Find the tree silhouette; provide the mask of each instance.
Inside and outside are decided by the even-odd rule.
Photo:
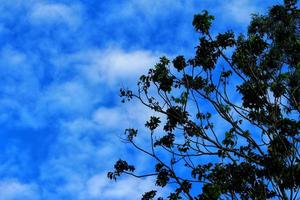
[[[214,18],[206,11],[194,16],[193,25],[200,36],[194,58],[188,59],[180,55],[171,61],[165,57],[161,57],[159,62],[145,75],[141,76],[138,84],[138,88],[136,92],[126,89],[121,89],[120,94],[124,102],[137,98],[145,107],[153,110],[161,115],[153,116],[144,125],[148,129],[150,149],[137,145],[138,130],[128,128],[125,132],[127,141],[143,153],[151,157],[155,162],[152,173],[147,174],[135,175],[135,167],[122,160],[117,161],[114,167],[114,171],[108,173],[108,178],[116,180],[121,174],[127,174],[140,178],[153,175],[156,179],[156,185],[161,187],[170,186],[174,190],[166,197],[171,200],[180,199],[194,199],[203,200],[226,199],[300,199],[299,191],[300,187],[300,120],[300,14],[296,0],[285,0],[283,5],[276,5],[270,8],[266,15],[253,15],[247,34],[237,36],[231,31],[212,35],[210,29]],[[163,199],[156,196],[157,191],[153,190],[141,195],[144,200],[157,198]]]

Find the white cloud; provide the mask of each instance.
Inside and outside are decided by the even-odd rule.
[[[94,112],[93,117],[93,121],[94,121],[102,127],[105,128],[111,129],[115,129],[116,128],[116,124],[120,125],[120,123],[123,124],[126,119],[123,111],[122,113],[121,110],[116,108],[112,108],[100,107]]]
[[[121,49],[117,48],[111,48],[103,50],[97,49],[92,49],[76,53],[77,54],[70,55],[61,60],[56,60],[63,65],[68,64],[76,67],[85,79],[91,83],[99,83],[104,84],[110,86],[115,86],[122,83],[128,85],[128,83],[133,83],[129,81],[137,81],[138,76],[145,72],[150,67],[158,61],[159,54],[143,50],[129,51],[125,51]]]
[[[93,176],[88,180],[86,185],[87,187],[87,193],[90,198],[100,199],[120,199],[125,200],[140,199],[143,193],[151,190],[156,189],[160,192],[157,193],[158,196],[169,189],[162,189],[155,186],[155,180],[150,177],[142,179],[138,179],[133,177],[127,176],[121,179],[116,182],[106,179],[106,174],[99,174],[94,176]]]
[[[15,49],[10,46],[4,46],[0,51],[0,67],[1,73],[0,77],[3,83],[0,85],[1,93],[3,96],[0,101],[0,109],[1,111],[0,122],[4,122],[14,117],[14,115],[19,117],[16,124],[23,125],[27,124],[32,127],[36,127],[39,125],[35,121],[35,117],[31,116],[29,109],[32,113],[36,98],[40,92],[40,88],[38,77],[38,73],[36,69],[32,65],[34,59],[30,59],[26,54]],[[25,100],[29,101],[26,107],[23,103],[20,103]]]
[[[160,17],[164,15],[169,14],[173,11],[177,9],[182,9],[183,5],[186,9],[184,10],[191,9],[192,2],[186,1],[177,1],[169,0],[159,1],[139,0],[138,1],[134,0],[129,0],[124,4],[120,14],[126,17],[126,16],[130,16],[134,15],[138,13],[143,13],[147,19],[160,16]]]
[[[121,50],[115,49],[113,50],[109,50],[104,53],[100,59],[101,59],[100,63],[102,64],[103,69],[102,69],[109,83],[113,82],[117,80],[134,77],[134,76],[139,75],[154,64],[157,60],[157,56],[153,55],[149,52],[145,51],[141,51],[125,52]]]
[[[92,91],[79,81],[75,81],[66,82],[58,83],[54,83],[47,88],[43,93],[41,97],[39,102],[40,110],[44,110],[50,113],[54,114],[61,113],[65,113],[82,114],[88,112],[92,108],[93,104],[97,100],[92,98]]]
[[[223,4],[220,8],[220,12],[222,12],[224,17],[227,19],[233,20],[238,23],[247,25],[250,22],[251,18],[251,14],[255,13],[259,13],[261,11],[261,7],[259,5],[256,1],[246,0],[232,0],[234,1],[226,2],[221,3]]]
[[[69,6],[64,4],[56,3],[38,3],[34,5],[33,6],[30,15],[31,22],[35,24],[56,23],[64,23],[70,26],[70,27],[74,27],[78,26],[81,22],[81,10],[80,6],[76,5]]]
[[[35,185],[29,184],[20,183],[20,182],[16,180],[11,179],[9,180],[4,180],[0,181],[0,200],[17,200],[26,199],[35,200],[39,199],[39,198],[36,187]]]

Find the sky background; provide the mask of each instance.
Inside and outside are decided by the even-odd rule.
[[[144,192],[154,187],[151,179],[140,180],[125,176],[117,183],[107,180],[106,175],[113,167],[114,162],[119,158],[128,158],[142,167],[151,165],[151,161],[134,151],[120,140],[126,127],[142,128],[149,115],[154,114],[139,104],[122,104],[118,95],[121,87],[135,87],[138,77],[157,62],[160,56],[165,55],[170,58],[180,54],[189,56],[193,54],[199,36],[195,33],[191,24],[194,15],[205,8],[216,17],[213,27],[214,33],[231,29],[239,33],[245,32],[252,13],[264,13],[270,5],[282,2],[273,0],[100,0],[0,0],[0,153],[0,200],[92,200],[96,199],[107,200],[136,200]]]

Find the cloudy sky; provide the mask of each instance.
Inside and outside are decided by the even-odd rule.
[[[139,76],[155,63],[161,55],[165,55],[171,58],[177,54],[192,55],[198,36],[193,30],[191,23],[194,14],[206,9],[216,16],[213,32],[231,30],[241,33],[245,32],[251,13],[264,13],[269,6],[282,1],[267,0],[97,0],[0,0],[0,150],[0,200],[62,200],[92,200],[96,199],[107,200],[131,200],[138,199],[141,193],[153,187],[151,179],[142,180],[126,177],[115,183],[107,180],[106,175],[118,158],[127,157],[145,167],[150,161],[142,155],[138,154],[119,139],[126,127],[142,127],[151,112],[138,104],[122,104],[118,96],[119,87],[134,87]]]

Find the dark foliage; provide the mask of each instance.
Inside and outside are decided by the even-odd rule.
[[[136,143],[137,129],[127,129],[125,133],[129,142],[140,151],[153,158],[156,164],[153,168],[153,173],[138,175],[134,173],[135,168],[122,160],[117,161],[114,171],[107,174],[110,179],[115,179],[124,173],[140,178],[147,176],[154,176],[156,185],[162,187],[169,186],[173,191],[165,197],[172,200],[181,199],[212,200],[216,199],[253,199],[257,200],[272,199],[300,199],[300,114],[300,14],[296,0],[285,0],[283,5],[276,5],[270,8],[266,15],[254,15],[248,29],[247,35],[236,36],[232,31],[218,34],[214,37],[209,33],[214,19],[207,11],[194,16],[193,25],[200,35],[194,58],[188,59],[181,55],[171,61],[164,56],[146,75],[141,76],[137,92],[122,89],[120,94],[124,102],[137,99],[147,107],[164,116],[164,120],[154,115],[146,122],[145,126],[149,131],[150,150]],[[153,190],[141,195],[142,199],[156,199],[157,190]],[[224,51],[230,47],[231,51]]]

